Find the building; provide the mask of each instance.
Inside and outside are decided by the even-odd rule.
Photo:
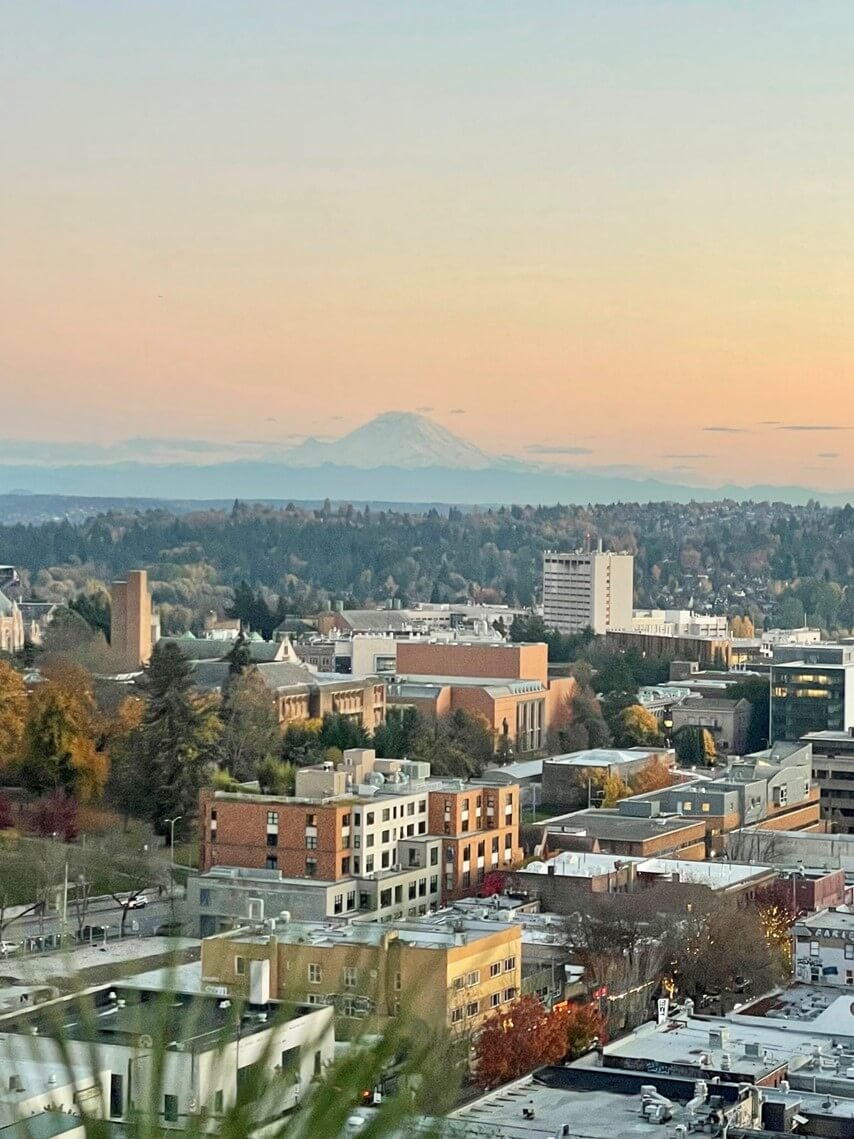
[[[672,705],[671,712],[672,733],[678,732],[683,727],[692,726],[705,729],[712,735],[717,753],[742,755],[746,750],[752,712],[752,705],[745,699],[735,700],[724,697],[692,696]]]
[[[799,918],[793,928],[793,958],[795,974],[799,980],[813,984],[852,987],[854,983],[854,913],[846,908],[828,909]]]
[[[644,655],[697,662],[706,665],[712,664],[729,667],[732,654],[732,642],[730,638],[685,634],[675,635],[616,628],[610,628],[606,634],[609,645],[621,651],[634,650]]]
[[[128,672],[137,671],[149,662],[154,641],[153,633],[155,619],[145,570],[129,571],[126,579],[113,582],[111,588],[111,647],[119,668]]]
[[[626,782],[651,763],[662,762],[669,770],[675,766],[675,751],[665,748],[636,748],[623,749],[597,748],[548,757],[542,761],[542,806],[559,812],[590,805],[590,777],[597,778],[615,776]]]
[[[369,911],[390,919],[427,913],[442,901],[475,891],[491,871],[510,869],[523,859],[519,839],[520,795],[518,785],[482,786],[455,780],[427,780],[429,765],[377,758],[371,749],[346,750],[338,769],[329,764],[298,770],[294,797],[203,790],[200,797],[200,869],[203,873],[215,866],[277,871],[286,879],[311,879],[326,885],[323,903],[319,886],[310,905],[327,905],[331,892],[334,915],[344,918]],[[346,890],[333,891],[327,884],[349,882]]]
[[[346,609],[339,601],[331,609],[316,616],[311,622],[322,637],[337,633],[349,636],[360,634],[390,634],[396,637],[429,636],[450,631],[466,632],[482,636],[493,630],[507,632],[516,616],[526,616],[526,610],[507,606],[472,603],[421,603],[409,608],[403,608],[397,600],[390,600],[384,608],[366,609]]]
[[[662,610],[658,609],[642,610],[633,610],[631,622],[624,630],[651,635],[657,635],[669,637],[702,637],[715,640],[726,640],[730,633],[728,619],[724,616],[708,614],[699,614],[689,610]]]
[[[313,719],[321,719],[326,715],[342,716],[357,723],[370,733],[385,720],[387,687],[384,681],[372,676],[362,677],[315,673],[304,665],[282,660],[262,661],[256,665],[259,675],[269,689],[281,726]],[[223,659],[204,659],[193,661],[193,675],[196,688],[220,694],[229,674],[229,663]],[[216,641],[194,641],[192,652],[222,649]],[[265,651],[279,649],[274,645],[264,645]],[[180,637],[177,642],[183,649],[184,641]]]
[[[854,728],[847,731],[820,731],[808,732],[800,740],[811,747],[813,756],[813,775],[820,789],[822,816],[839,833],[854,833]]]
[[[568,634],[581,632],[589,628],[599,636],[614,628],[631,628],[634,593],[634,560],[632,554],[602,552],[601,544],[596,552],[563,553],[546,550],[543,556],[543,613],[546,626]]]
[[[551,728],[565,723],[569,716],[569,702],[576,686],[573,678],[550,678],[548,672],[548,653],[546,644],[399,642],[397,649],[397,680],[389,687],[389,706],[414,707],[430,720],[460,710],[486,721],[498,748],[524,753],[544,748]]]
[[[707,855],[706,823],[701,819],[685,818],[679,814],[663,815],[656,799],[624,799],[613,808],[592,808],[553,818],[543,825],[543,836],[549,850],[569,850],[597,852],[643,858],[672,855],[684,859],[704,859]]]
[[[64,607],[52,602],[28,601],[19,602],[24,631],[24,639],[35,645],[42,645],[46,630],[57,614]]]
[[[0,653],[12,655],[21,651],[24,646],[25,636],[24,623],[19,604],[0,590]]]
[[[218,1131],[219,1119],[235,1103],[241,1083],[255,1064],[266,1067],[269,1117],[282,1116],[311,1094],[312,1083],[335,1058],[332,1009],[298,1006],[288,1010],[289,1018],[279,1015],[282,1006],[272,998],[262,970],[256,970],[246,991],[252,1007],[230,1001],[198,984],[188,991],[151,989],[129,982],[115,982],[85,993],[64,997],[0,1018],[3,1047],[4,1092],[16,1093],[2,1106],[18,1113],[3,1124],[25,1121],[24,1134],[52,1136],[64,1131],[50,1121],[79,1120],[80,1112],[116,1123],[144,1116],[154,1128],[194,1133]],[[55,1040],[57,1025],[62,1027],[66,1051]],[[162,1065],[157,1062],[156,1049],[162,1040],[165,1051]],[[43,1127],[34,1121],[44,1114]]]
[[[447,1030],[463,1036],[477,1031],[486,1017],[515,1000],[521,990],[521,930],[518,924],[474,920],[458,913],[446,912],[429,918],[390,926],[370,921],[335,927],[326,923],[280,923],[275,934],[237,931],[205,939],[202,944],[202,972],[205,980],[238,995],[247,994],[253,974],[260,968],[269,979],[269,991],[279,999],[335,1008],[336,1035],[346,1038],[379,1031],[403,1011],[432,1030]]]
[[[845,732],[854,725],[854,646],[822,644],[818,645],[779,645],[774,647],[771,678],[771,732],[774,739],[795,741],[812,732]]]

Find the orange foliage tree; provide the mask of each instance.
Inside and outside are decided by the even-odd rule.
[[[588,1051],[594,1042],[607,1043],[607,1034],[604,1021],[595,1003],[588,1004],[571,1004],[566,1011],[566,1051],[569,1056],[574,1059]]]
[[[641,794],[661,789],[669,786],[672,781],[670,769],[663,757],[659,756],[651,759],[639,769],[630,781],[632,794]]]
[[[23,740],[26,715],[27,697],[25,685],[22,677],[6,662],[0,659],[0,769],[10,766],[19,758]]]
[[[516,1000],[508,1009],[498,1011],[487,1019],[477,1041],[475,1078],[480,1087],[489,1088],[514,1080],[540,1066],[555,1063],[563,1058],[567,1050],[567,1008],[549,1012],[535,996],[529,995]]]
[[[36,687],[29,699],[27,720],[22,751],[18,767],[22,785],[37,795],[60,790],[84,802],[98,797],[103,790],[108,770],[108,758],[105,752],[99,751],[95,739],[94,704],[88,691],[74,688],[61,681],[44,681]]]

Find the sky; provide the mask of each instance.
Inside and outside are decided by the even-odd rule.
[[[683,481],[799,482],[827,489],[854,487],[854,67],[854,5],[848,0],[599,0],[313,1],[125,0],[0,0],[0,248],[0,440],[108,444],[131,437],[290,443],[306,435],[339,435],[387,409],[420,409],[486,450],[572,466],[653,470]]]

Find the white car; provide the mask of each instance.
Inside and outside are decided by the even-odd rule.
[[[145,895],[141,894],[128,900],[127,905],[127,910],[143,908],[148,905],[149,898]]]
[[[11,943],[13,942],[2,941],[0,944],[0,956],[5,957],[13,954],[19,951],[20,947],[20,943]]]

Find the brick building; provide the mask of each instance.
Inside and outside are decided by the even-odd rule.
[[[490,872],[509,869],[521,863],[523,855],[519,842],[520,789],[517,785],[499,787],[479,786],[450,782],[438,789],[429,791],[429,831],[443,837],[443,899],[447,900],[469,894],[479,886]]]

